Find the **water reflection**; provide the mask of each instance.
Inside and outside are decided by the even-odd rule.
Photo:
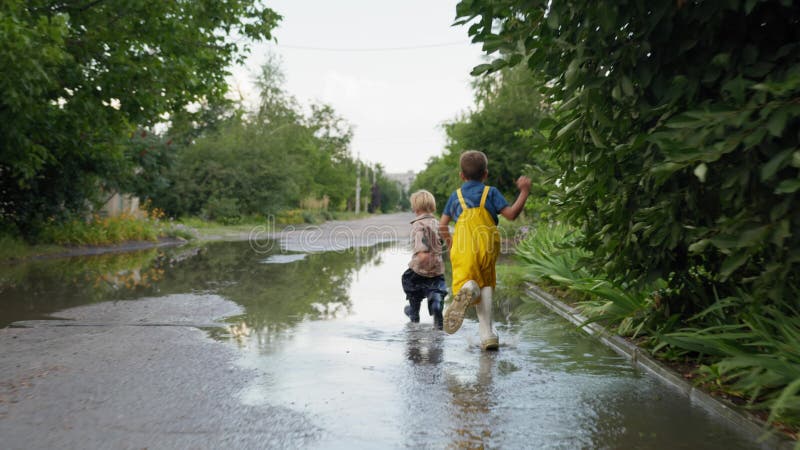
[[[451,409],[453,428],[451,432],[452,439],[448,446],[449,448],[470,449],[482,449],[491,441],[494,417],[495,396],[493,390],[493,370],[496,354],[482,352],[474,356],[478,358],[477,371],[465,377],[461,374],[450,374],[446,380],[448,389],[451,395],[453,408]]]
[[[272,336],[303,320],[330,319],[347,315],[351,309],[348,291],[354,271],[378,258],[381,247],[361,248],[348,251],[306,255],[303,259],[284,255],[275,259],[288,262],[281,264],[262,264],[267,255],[255,253],[246,242],[218,242],[195,247],[171,249],[155,249],[126,253],[30,261],[0,267],[0,326],[6,326],[16,321],[43,319],[60,310],[89,303],[112,300],[127,300],[181,293],[215,293],[238,303],[245,308],[246,314],[233,320],[228,335],[239,342],[252,334],[267,344]]]
[[[417,365],[437,365],[442,362],[443,354],[443,338],[442,334],[430,329],[423,324],[409,323],[406,326],[406,355],[409,361]]]
[[[13,264],[0,265],[0,328],[18,320],[43,319],[54,312],[78,305],[103,301],[138,297],[152,291],[153,286],[164,279],[169,260],[162,251],[153,249],[121,254],[107,254],[84,257],[30,261]]]

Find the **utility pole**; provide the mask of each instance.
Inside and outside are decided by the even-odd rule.
[[[360,213],[360,200],[361,182],[360,177],[361,179],[361,169],[360,154],[359,152],[356,166],[357,168],[356,190],[355,203],[355,213],[358,214]]]

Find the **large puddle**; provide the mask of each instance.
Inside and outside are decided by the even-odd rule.
[[[246,242],[209,244],[199,249],[150,250],[136,253],[33,262],[0,268],[0,327],[16,321],[58,316],[58,310],[87,303],[191,293],[213,293],[240,304],[246,313],[228,319],[229,327],[210,331],[213,338],[240,349],[239,364],[257,374],[251,384],[239,393],[241,403],[284,407],[307,416],[322,432],[315,444],[321,448],[453,447],[460,448],[646,448],[650,449],[755,448],[757,444],[726,423],[645,374],[638,372],[626,361],[537,304],[525,303],[518,294],[499,287],[495,316],[502,343],[499,353],[480,352],[474,313],[468,315],[461,330],[452,336],[433,329],[424,305],[421,324],[409,324],[402,312],[404,297],[399,280],[410,255],[400,247],[382,246],[292,257],[254,252]]]

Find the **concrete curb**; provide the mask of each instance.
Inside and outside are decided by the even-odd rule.
[[[689,398],[692,403],[725,418],[736,427],[756,436],[763,448],[773,448],[790,450],[794,448],[795,442],[774,432],[768,432],[764,423],[742,412],[734,405],[723,400],[713,397],[696,387],[686,380],[679,374],[650,356],[646,351],[614,334],[596,323],[592,323],[579,327],[588,320],[573,308],[560,301],[534,284],[528,283],[526,293],[532,298],[550,309],[554,312],[577,326],[585,332],[599,339],[602,343],[622,356],[628,357],[635,366],[643,369],[653,376]]]

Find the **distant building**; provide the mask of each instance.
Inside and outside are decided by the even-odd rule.
[[[386,177],[390,180],[398,182],[406,193],[409,189],[416,176],[415,172],[411,170],[404,173],[387,173]]]
[[[103,207],[98,211],[102,216],[115,217],[123,214],[138,217],[142,217],[143,213],[140,207],[140,203],[139,198],[129,194],[114,193],[105,203]]]

